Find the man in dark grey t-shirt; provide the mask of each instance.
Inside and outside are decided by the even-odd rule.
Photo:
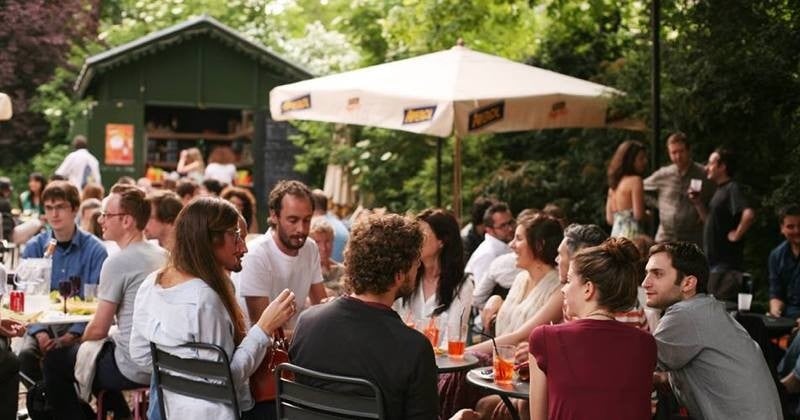
[[[708,288],[709,293],[722,300],[736,301],[742,279],[743,245],[741,241],[755,219],[755,213],[749,206],[738,184],[732,179],[736,168],[733,153],[727,149],[720,147],[711,153],[706,168],[707,178],[717,185],[717,189],[710,201],[704,229],[704,249],[709,261],[710,273]]]
[[[657,345],[658,368],[662,371],[654,374],[654,384],[663,386],[667,383],[679,402],[688,409],[690,417],[694,419],[759,420],[783,419],[776,385],[760,349],[744,328],[726,312],[724,304],[705,293],[709,276],[707,260],[697,245],[683,242],[657,244],[650,249],[650,256],[646,268],[647,274],[642,284],[646,292],[647,306],[666,310],[654,333]]]

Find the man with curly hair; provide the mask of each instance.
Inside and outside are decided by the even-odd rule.
[[[290,358],[296,365],[327,373],[366,378],[377,384],[385,399],[385,414],[387,419],[434,419],[438,414],[437,375],[433,350],[427,339],[419,332],[406,326],[391,306],[396,299],[409,295],[414,291],[423,236],[417,222],[395,214],[373,215],[354,226],[345,253],[345,281],[352,294],[306,310],[299,319],[290,350]],[[339,384],[315,383],[314,386],[334,388]]]

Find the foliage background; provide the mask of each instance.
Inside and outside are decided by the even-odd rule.
[[[202,13],[210,15],[321,75],[450,48],[460,37],[471,48],[612,86],[628,93],[616,106],[619,110],[650,122],[650,53],[649,2],[600,0],[470,0],[270,0],[63,0],[5,0],[0,7],[0,87],[14,96],[17,113],[13,122],[0,124],[1,172],[12,175],[19,191],[27,173],[35,169],[48,173],[64,153],[70,119],[87,105],[75,102],[70,88],[85,57]],[[628,137],[642,140],[659,149],[668,133],[677,129],[688,133],[696,160],[703,162],[714,147],[724,144],[738,151],[741,160],[739,180],[748,187],[759,218],[746,239],[747,264],[763,284],[766,255],[779,239],[773,210],[784,203],[797,200],[800,189],[800,60],[800,10],[792,0],[751,1],[747,0],[662,0],[662,130],[655,139],[648,133],[601,130],[558,130],[478,136],[464,141],[464,209],[480,194],[491,194],[510,202],[515,211],[556,201],[574,221],[602,223],[606,163],[617,144]],[[435,203],[435,138],[364,127],[348,127],[350,141],[333,142],[334,125],[298,122],[295,140],[305,151],[296,164],[321,186],[327,162],[348,165],[366,206],[385,206],[394,211],[419,210]],[[451,141],[445,143],[443,197],[450,197]]]

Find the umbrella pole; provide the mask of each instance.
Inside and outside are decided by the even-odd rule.
[[[436,204],[438,208],[442,207],[441,187],[442,179],[442,158],[443,140],[441,137],[437,137],[436,162]]]
[[[455,135],[453,169],[453,213],[460,224],[461,208],[461,138],[459,135]]]

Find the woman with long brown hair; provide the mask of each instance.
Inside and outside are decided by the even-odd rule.
[[[179,213],[175,223],[175,244],[167,266],[149,276],[143,283],[136,297],[134,313],[134,324],[131,341],[131,356],[139,364],[146,365],[150,363],[149,342],[153,342],[160,348],[181,358],[206,358],[210,356],[179,347],[184,343],[197,342],[215,344],[222,347],[228,355],[241,410],[246,411],[253,407],[247,380],[261,362],[271,341],[270,335],[295,313],[294,294],[285,289],[263,312],[253,327],[246,331],[244,315],[236,301],[233,284],[228,273],[241,270],[241,258],[247,251],[243,236],[247,230],[246,224],[233,205],[221,198],[197,198]],[[164,392],[167,417],[173,412],[182,418],[212,418],[218,420],[233,417],[232,406]]]
[[[420,259],[422,264],[418,272],[417,284],[414,291],[411,295],[396,302],[395,307],[401,315],[406,317],[408,321],[423,322],[431,317],[437,317],[441,319],[437,328],[446,332],[448,336],[458,335],[458,331],[451,328],[466,323],[472,302],[473,281],[464,276],[464,256],[463,243],[460,236],[458,223],[453,214],[445,210],[429,208],[423,211],[416,217],[424,236]],[[439,341],[446,343],[447,336],[442,334]],[[418,324],[418,329],[426,326]]]
[[[647,167],[647,161],[646,150],[643,144],[637,141],[629,140],[619,145],[608,166],[608,191],[605,211],[607,224],[612,225],[611,237],[624,237],[631,239],[644,232],[641,225],[646,216],[644,201],[643,176]]]

